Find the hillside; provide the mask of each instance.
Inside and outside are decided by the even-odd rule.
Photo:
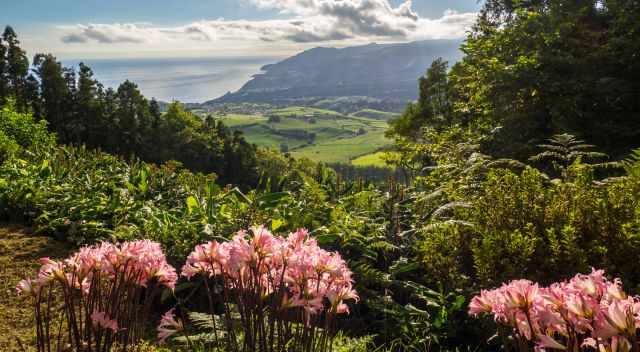
[[[248,142],[273,149],[288,152],[297,157],[305,157],[315,161],[349,163],[352,159],[373,153],[390,144],[384,135],[387,125],[386,120],[395,116],[395,114],[372,110],[365,110],[349,115],[339,113],[331,110],[303,107],[288,107],[281,109],[276,109],[264,114],[228,114],[216,116],[228,126],[235,130],[242,131]]]
[[[389,44],[373,44],[342,48],[332,48],[320,47],[311,49],[272,65],[267,65],[262,68],[263,73],[257,74],[238,91],[211,101],[215,103],[240,102],[280,102],[313,97],[330,97],[363,96],[383,99],[407,101],[416,99],[417,95],[416,81],[426,70],[434,59],[440,57],[450,61],[456,61],[462,55],[459,49],[460,41],[452,40],[432,40],[407,43]]]

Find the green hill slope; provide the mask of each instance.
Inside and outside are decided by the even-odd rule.
[[[377,111],[364,111],[351,115],[346,115],[330,110],[306,107],[289,107],[270,111],[262,115],[252,115],[234,114],[218,115],[217,118],[222,119],[227,126],[243,132],[247,140],[260,146],[289,152],[296,157],[306,157],[315,161],[348,163],[355,158],[373,153],[387,145],[391,142],[385,138],[384,133],[387,128],[388,113]]]
[[[352,116],[359,117],[363,117],[372,119],[383,120],[387,121],[397,117],[399,116],[399,114],[371,109],[364,109],[359,111],[352,114]]]

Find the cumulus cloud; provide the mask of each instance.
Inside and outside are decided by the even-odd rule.
[[[405,36],[416,29],[419,16],[412,9],[412,1],[406,1],[396,8],[392,7],[388,0],[249,0],[260,8],[270,8],[279,9],[282,13],[310,17],[322,17],[331,22],[334,31],[341,27],[343,32],[347,31],[353,36],[397,37]]]
[[[392,6],[388,0],[245,0],[259,8],[275,9],[290,19],[264,20],[228,20],[222,19],[198,21],[181,26],[169,27],[160,27],[149,24],[93,24],[64,27],[65,34],[61,40],[66,43],[158,43],[176,41],[208,42],[257,40],[266,42],[285,41],[296,43],[309,43],[337,41],[349,39],[371,40],[442,39],[462,37],[475,20],[476,13],[460,13],[450,10],[446,11],[442,17],[434,19],[422,18],[412,8],[412,2],[408,0],[396,7]]]
[[[62,37],[62,41],[68,43],[85,43],[92,40],[101,43],[142,43],[148,40],[150,35],[155,35],[153,28],[146,28],[137,24],[117,24],[100,24],[78,25],[71,27],[72,32]]]

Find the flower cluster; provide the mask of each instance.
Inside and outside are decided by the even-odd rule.
[[[227,318],[232,315],[229,309],[234,309],[240,317],[245,339],[242,345],[251,350],[260,346],[284,346],[292,344],[312,347],[319,351],[326,349],[330,340],[335,315],[349,313],[349,309],[345,301],[359,298],[353,287],[352,272],[339,254],[321,249],[315,239],[311,238],[306,230],[301,229],[284,237],[274,235],[262,226],[239,232],[228,242],[211,242],[197,246],[189,256],[181,274],[189,279],[198,275],[204,279],[210,297],[217,296],[214,301],[228,302],[225,323],[229,332],[234,324]],[[227,333],[228,345],[237,344],[233,336]],[[220,289],[210,290],[210,282]]]
[[[249,233],[240,230],[229,242],[220,243],[212,242],[197,246],[189,256],[181,274],[189,279],[198,274],[212,276],[223,276],[231,290],[255,289],[254,281],[259,283],[258,288],[263,298],[286,287],[287,294],[283,296],[281,302],[283,308],[302,307],[310,314],[316,314],[324,310],[325,299],[330,303],[330,310],[337,313],[349,313],[348,307],[343,301],[358,298],[353,286],[352,273],[339,254],[326,251],[319,247],[315,239],[309,238],[307,230],[302,229],[289,234],[287,238],[275,236],[264,227],[252,227]]]
[[[159,244],[148,240],[141,240],[119,244],[103,243],[82,248],[65,260],[57,261],[47,258],[41,258],[41,266],[36,277],[22,280],[16,288],[19,295],[32,298],[36,323],[36,336],[38,351],[60,350],[64,346],[72,346],[72,350],[108,350],[115,344],[125,348],[141,339],[151,305],[160,285],[173,290],[178,277],[174,268],[167,263],[165,256]],[[50,331],[54,331],[52,327],[65,325],[71,333],[66,334],[58,328],[59,337],[50,337]],[[62,315],[50,314],[57,307],[63,307]]]
[[[546,288],[527,280],[518,280],[507,283],[501,287],[490,291],[481,291],[480,295],[473,298],[469,306],[469,314],[476,316],[482,313],[491,313],[497,322],[511,327],[520,340],[533,342],[538,349],[558,349],[562,350],[595,349],[605,351],[630,351],[636,343],[636,331],[640,324],[640,301],[638,297],[627,296],[622,289],[622,282],[618,279],[611,281],[606,278],[602,270],[593,270],[589,275],[579,274],[568,281],[553,284]]]
[[[177,275],[175,269],[167,263],[165,256],[159,244],[148,240],[133,241],[120,244],[113,244],[104,242],[94,246],[83,247],[64,261],[55,261],[45,257],[41,259],[41,267],[35,279],[28,278],[21,281],[16,288],[18,294],[29,295],[37,295],[42,286],[58,281],[69,287],[82,289],[83,294],[88,294],[94,278],[107,279],[123,278],[127,281],[146,288],[148,282],[153,279],[167,287],[173,289],[177,280]]]

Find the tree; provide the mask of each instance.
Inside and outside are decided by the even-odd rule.
[[[427,71],[426,76],[420,78],[419,83],[419,102],[420,107],[427,115],[431,120],[426,122],[432,125],[437,123],[441,124],[446,122],[447,118],[451,116],[452,110],[450,98],[450,87],[448,79],[448,62],[439,58],[432,62],[431,66]]]
[[[149,111],[152,119],[152,123],[154,128],[157,128],[158,125],[161,117],[161,110],[158,101],[154,98],[153,97],[149,103]]]
[[[390,129],[388,134],[400,136],[415,140],[421,138],[423,127],[430,127],[440,129],[447,125],[452,116],[451,90],[448,78],[448,63],[440,58],[434,61],[424,76],[419,79],[419,98],[417,102],[409,105],[401,117],[390,122]]]
[[[98,129],[102,127],[98,121],[97,82],[93,77],[93,71],[83,63],[79,63],[77,90],[75,94],[76,113],[80,125],[82,125],[82,132],[79,139],[88,143],[94,144],[95,139],[99,133]]]
[[[42,104],[40,96],[40,84],[36,78],[33,74],[29,74],[26,79],[25,90],[25,96],[27,104],[31,109],[34,117],[38,119],[42,118],[43,114],[42,108]]]
[[[146,100],[139,90],[136,84],[127,80],[118,87],[116,95],[117,103],[117,109],[116,113],[119,119],[120,138],[119,151],[125,155],[133,153],[141,146],[143,137],[146,131],[144,131],[150,124],[149,106]]]
[[[6,53],[6,71],[8,84],[16,100],[16,106],[19,111],[26,111],[28,107],[26,97],[26,80],[29,67],[29,63],[25,51],[20,48],[16,33],[11,26],[6,26],[3,35],[3,39],[7,46]]]
[[[117,113],[116,97],[116,93],[114,89],[110,87],[106,89],[100,84],[98,84],[97,103],[98,101],[98,125],[101,127],[96,130],[96,145],[110,152],[116,152],[118,147],[119,137],[119,121]]]
[[[8,66],[6,59],[6,55],[7,49],[1,37],[0,40],[0,105],[4,104],[9,94],[9,87],[7,71],[8,70],[7,66]]]
[[[278,115],[270,115],[267,122],[270,124],[275,123],[280,123],[281,121],[281,117]]]
[[[62,66],[52,54],[37,54],[33,61],[34,71],[40,83],[40,89],[42,105],[42,113],[49,123],[50,128],[57,133],[62,142],[66,142],[69,140],[67,131],[69,126],[67,124],[68,120],[69,108],[66,104],[68,103],[68,97],[71,93],[64,76],[64,71]]]
[[[453,69],[450,78],[455,88],[455,112],[470,116],[470,128],[482,131],[489,137],[482,149],[488,154],[525,159],[534,152],[535,145],[555,134],[569,133],[578,135],[601,147],[607,154],[618,157],[627,153],[631,148],[639,146],[640,134],[640,63],[636,55],[640,47],[640,5],[637,1],[614,0],[598,1],[546,0],[513,1],[509,0],[493,0],[486,3],[482,13],[462,49],[466,55]]]

